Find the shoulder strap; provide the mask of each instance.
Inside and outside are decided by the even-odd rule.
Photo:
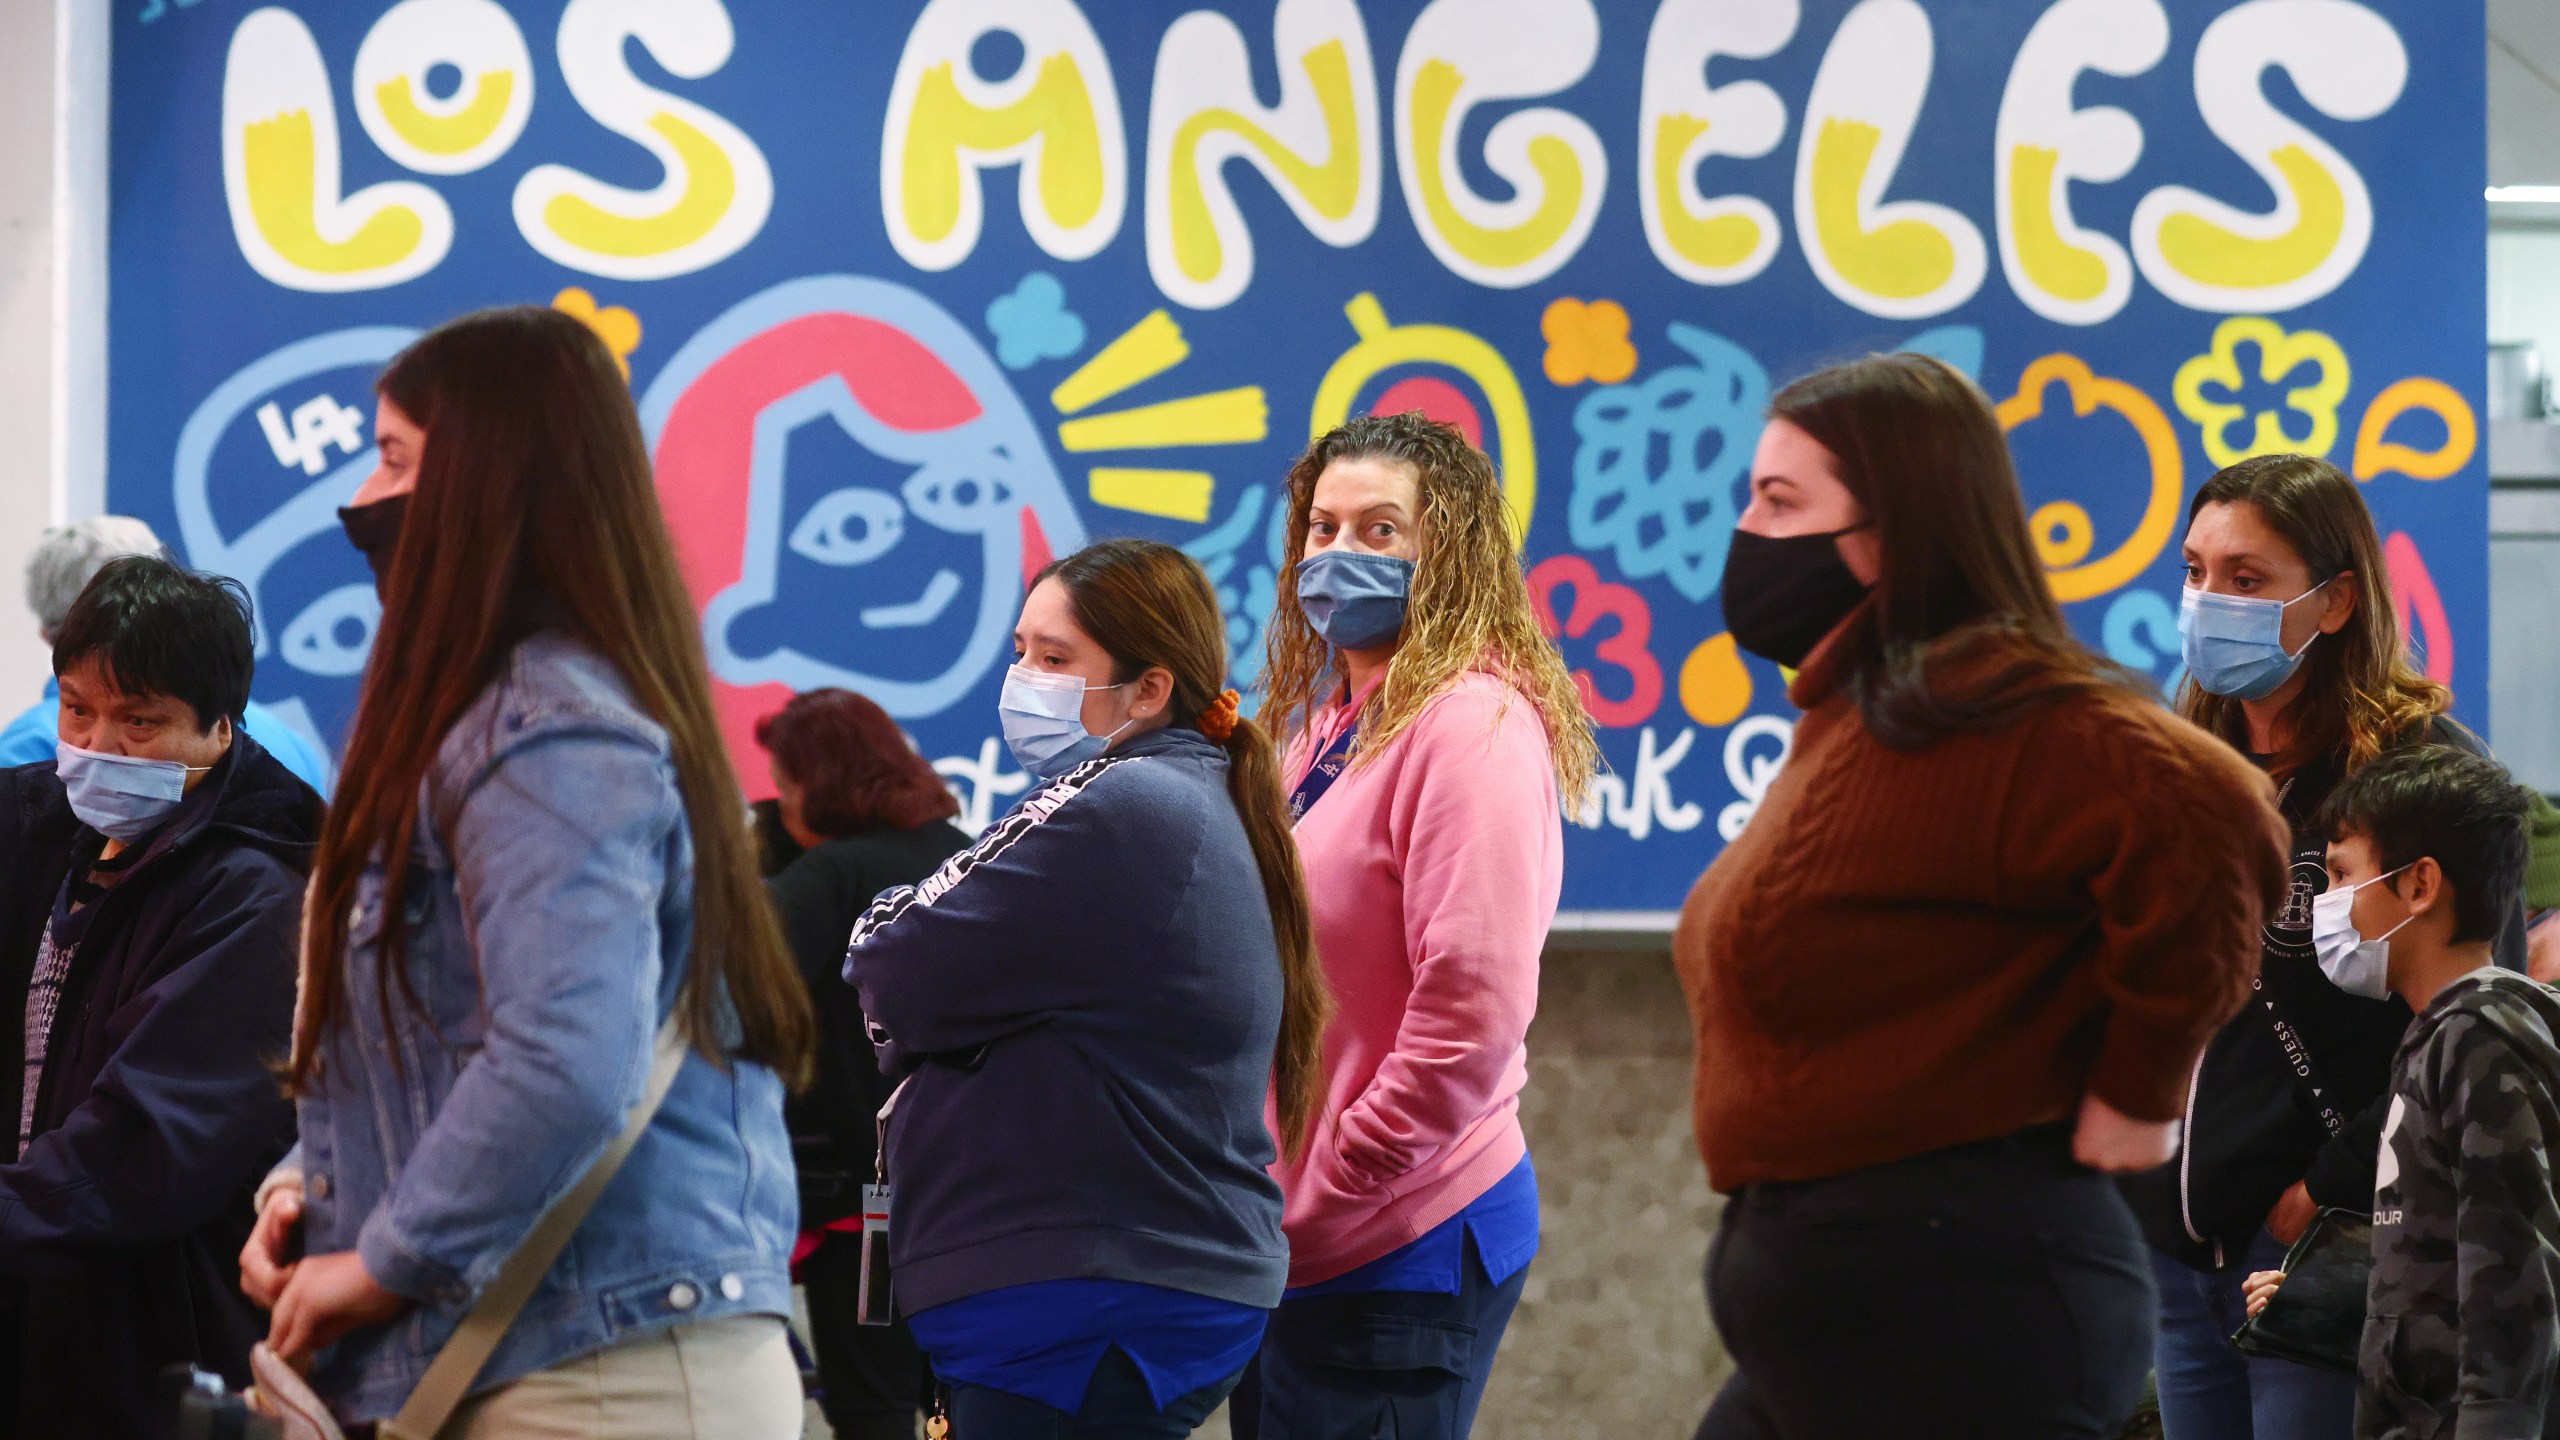
[[[679,1028],[679,1011],[672,1011],[657,1033],[652,1070],[639,1103],[628,1113],[622,1130],[572,1187],[553,1200],[465,1314],[395,1417],[378,1427],[381,1440],[432,1440],[464,1399],[494,1349],[654,1118],[683,1062],[688,1048]]]
[[[2262,938],[2262,965],[2251,978],[2251,1005],[2257,1009],[2276,1041],[2290,1071],[2311,1099],[2330,1138],[2334,1139],[2345,1134],[2350,1120],[2330,1097],[2330,1088],[2306,1039],[2285,1012],[2274,987],[2265,976],[2263,947],[2271,942]],[[2321,762],[2288,778],[2278,790],[2278,807],[2295,837],[2288,859],[2289,869],[2304,861],[2299,832],[2338,781]],[[2308,925],[2310,897],[2289,887],[2286,907],[2299,906],[2302,923]],[[2307,788],[2299,786],[2307,774],[2311,782]]]
[[[2325,1128],[2333,1139],[2344,1134],[2348,1126],[2348,1119],[2330,1098],[2327,1084],[2308,1044],[2297,1027],[2286,1017],[2276,999],[2274,991],[2259,977],[2253,978],[2254,1002],[2263,1015],[2298,1082],[2309,1092]]]

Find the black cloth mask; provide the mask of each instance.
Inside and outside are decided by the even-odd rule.
[[[1871,587],[1858,580],[1840,557],[1835,539],[1864,525],[1823,533],[1772,538],[1739,529],[1732,534],[1719,595],[1727,628],[1740,648],[1792,670],[1869,594]]]
[[[364,556],[374,576],[377,592],[386,580],[410,498],[408,491],[363,505],[338,509],[337,515],[350,543]]]

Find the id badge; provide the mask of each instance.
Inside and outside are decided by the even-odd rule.
[[[868,1326],[885,1326],[892,1323],[893,1309],[889,1253],[889,1229],[892,1195],[890,1186],[873,1183],[862,1188],[861,1256],[857,1292],[857,1323]]]

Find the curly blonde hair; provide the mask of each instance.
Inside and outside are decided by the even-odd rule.
[[[1332,651],[1310,626],[1297,599],[1295,570],[1305,550],[1313,491],[1322,473],[1336,461],[1377,460],[1397,465],[1415,477],[1421,558],[1414,572],[1403,639],[1361,714],[1354,768],[1384,751],[1460,675],[1477,669],[1500,675],[1528,697],[1543,721],[1566,814],[1579,813],[1600,760],[1592,720],[1555,644],[1540,629],[1525,582],[1503,490],[1490,459],[1453,427],[1409,413],[1351,419],[1314,441],[1288,471],[1287,561],[1277,577],[1278,594],[1266,637],[1268,659],[1261,681],[1268,724],[1291,737],[1307,727],[1333,680]]]

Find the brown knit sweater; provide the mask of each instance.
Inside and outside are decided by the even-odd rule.
[[[1996,732],[1956,736],[1911,753],[1875,741],[1839,682],[1853,619],[1815,651],[1789,693],[1803,711],[1790,755],[1745,830],[1704,873],[1685,903],[1674,956],[1692,1011],[1698,1048],[1693,1119],[1713,1187],[1824,1177],[2074,1116],[2084,1090],[2139,1120],[2178,1118],[2194,1063],[2210,1035],[2243,1004],[2259,957],[2259,926],[2286,884],[2288,839],[2267,779],[2228,746],[2142,697],[2110,689],[2072,692]]]

